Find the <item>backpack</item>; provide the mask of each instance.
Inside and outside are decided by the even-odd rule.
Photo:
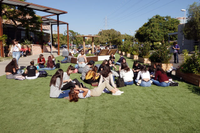
[[[125,85],[123,78],[118,77],[118,80],[117,78],[116,83],[117,87],[124,87]]]
[[[60,63],[56,63],[55,67],[58,68],[60,68]]]
[[[48,73],[45,71],[39,71],[39,76],[37,77],[47,77]]]

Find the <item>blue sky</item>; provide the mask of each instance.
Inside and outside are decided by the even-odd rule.
[[[190,5],[194,2],[199,2],[199,0],[25,0],[28,2],[58,9],[63,10],[69,13],[60,16],[60,21],[64,21],[69,23],[69,29],[84,35],[93,34],[98,34],[99,31],[103,29],[110,29],[112,28],[124,34],[128,34],[132,35],[150,18],[157,14],[163,16],[167,15],[173,17],[173,18],[178,17],[183,17],[184,13],[180,9],[188,9],[189,5]],[[62,33],[66,30],[66,26],[60,26],[60,32]],[[35,12],[39,15],[43,16],[48,14],[41,12]],[[105,24],[107,19],[107,27]],[[58,29],[54,26],[54,30]],[[51,18],[56,18],[55,16]]]

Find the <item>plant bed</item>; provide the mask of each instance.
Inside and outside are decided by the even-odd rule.
[[[160,65],[164,71],[167,71],[173,67],[173,64],[171,63],[163,63],[151,62],[151,66],[158,65]]]
[[[86,56],[88,63],[90,60],[97,61],[98,61],[98,56],[89,56],[87,58]],[[71,59],[71,63],[75,63],[76,65],[77,61],[77,57],[72,57]]]
[[[147,58],[139,57],[138,61],[145,64],[151,65],[151,60],[150,62],[149,58]]]
[[[181,78],[185,81],[198,86],[199,88],[200,86],[200,75],[195,74],[191,73],[186,73],[182,72],[179,68],[176,72],[176,76]]]

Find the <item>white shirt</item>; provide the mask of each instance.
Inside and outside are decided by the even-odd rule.
[[[21,45],[19,43],[13,46],[12,44],[11,52],[19,52],[21,48]],[[17,47],[17,46],[19,46]],[[19,48],[18,48],[19,47]]]
[[[56,81],[55,86],[53,85],[50,86],[50,97],[55,98],[57,98],[60,94],[61,92],[62,94],[62,90],[60,88],[59,90],[60,82],[60,78],[57,78]],[[62,87],[62,86],[61,85],[61,87]]]
[[[146,79],[144,78],[150,79],[150,75],[149,71],[143,72],[139,71],[137,77],[137,79],[138,81],[141,75],[141,79]]]
[[[85,98],[90,97],[91,97],[91,91],[89,89],[88,92],[85,97],[83,96],[83,92],[85,91],[80,91],[78,95],[79,98]]]
[[[123,68],[120,72],[120,77],[124,79],[124,82],[133,81],[133,77],[134,77],[133,71],[130,69],[129,71],[125,71]]]

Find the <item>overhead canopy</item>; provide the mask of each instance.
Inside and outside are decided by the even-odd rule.
[[[42,17],[43,25],[49,25],[51,23],[53,25],[57,25],[57,20],[50,18],[46,17]],[[69,24],[67,22],[59,21],[59,24]]]
[[[61,10],[48,7],[35,4],[21,1],[17,0],[0,0],[2,1],[2,5],[3,4],[14,6],[19,6],[26,7],[32,9],[41,11],[53,14],[59,15],[60,14],[64,14],[68,12],[64,11]]]

